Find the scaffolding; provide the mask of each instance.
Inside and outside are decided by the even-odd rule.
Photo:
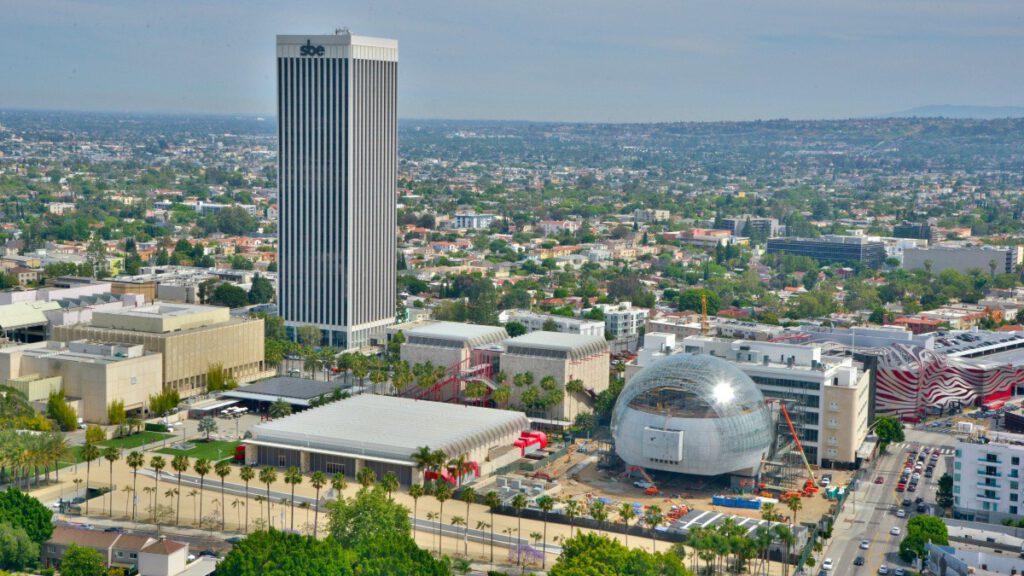
[[[813,483],[813,472],[797,439],[804,428],[810,424],[811,415],[790,405],[785,407],[780,400],[771,401],[775,425],[775,439],[770,455],[762,463],[760,488],[764,491],[775,492],[779,494],[802,490],[809,478]],[[808,473],[811,477],[807,478]]]

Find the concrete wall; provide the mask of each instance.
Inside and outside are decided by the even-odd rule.
[[[552,358],[506,353],[501,356],[501,371],[507,375],[506,383],[512,390],[511,401],[512,405],[517,405],[525,388],[517,388],[513,382],[514,374],[529,372],[534,376],[534,386],[538,388],[542,379],[547,376],[553,376],[558,387],[564,390],[566,383],[574,379],[581,379],[585,389],[592,389],[596,394],[608,388],[609,381],[609,354],[605,352],[577,361],[570,361],[566,359]],[[566,393],[561,405],[549,408],[546,415],[549,418],[573,421],[578,413],[591,411],[586,394],[576,396]]]

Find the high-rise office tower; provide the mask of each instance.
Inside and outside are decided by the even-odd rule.
[[[279,137],[279,308],[291,334],[304,324],[321,328],[324,343],[350,350],[374,341],[396,317],[396,286],[397,40],[353,36],[345,29],[331,35],[278,35],[277,40],[277,70]]]

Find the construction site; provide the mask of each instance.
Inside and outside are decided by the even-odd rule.
[[[682,355],[661,360],[655,370],[644,370],[625,387],[616,404],[610,430],[599,427],[596,439],[564,441],[562,433],[581,411],[591,411],[595,397],[608,386],[609,354],[605,342],[595,337],[538,331],[511,339],[502,328],[435,322],[407,329],[401,357],[419,371],[416,385],[398,393],[408,398],[491,407],[520,406],[530,418],[532,428],[548,431],[543,444],[521,436],[515,446],[515,458],[500,466],[487,466],[491,473],[473,481],[476,492],[496,491],[507,504],[518,494],[525,494],[530,509],[542,495],[557,500],[553,512],[566,514],[572,500],[572,515],[585,520],[595,501],[611,511],[628,502],[640,517],[649,506],[657,505],[665,516],[660,531],[670,533],[731,518],[757,525],[767,508],[771,520],[783,522],[815,522],[830,510],[848,482],[849,472],[831,471],[823,477],[808,458],[800,439],[811,421],[803,407],[764,398],[750,379],[728,362],[708,355]],[[559,403],[529,405],[529,392],[545,382],[565,391]]]

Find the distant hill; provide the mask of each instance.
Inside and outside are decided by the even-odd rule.
[[[912,108],[905,111],[885,115],[886,117],[895,118],[906,117],[935,118],[939,117],[955,119],[984,119],[1017,118],[1024,117],[1024,107],[1010,106],[982,106],[960,105],[931,105]]]

